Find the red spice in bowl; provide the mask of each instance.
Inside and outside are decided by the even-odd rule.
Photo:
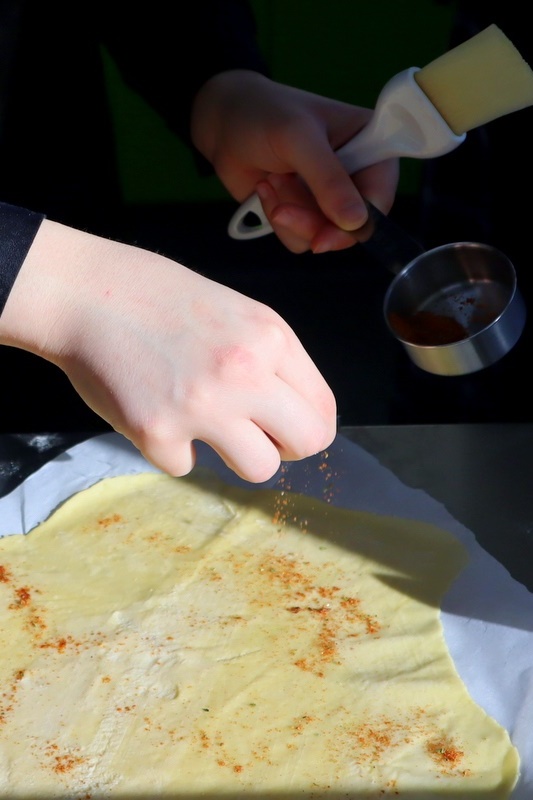
[[[391,311],[388,317],[390,324],[400,338],[405,341],[415,345],[432,346],[450,344],[468,338],[468,331],[455,318],[424,310],[420,310],[413,314],[403,315]]]

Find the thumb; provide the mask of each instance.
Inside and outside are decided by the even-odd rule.
[[[368,215],[364,199],[354,184],[350,176],[335,153],[322,131],[310,136],[309,130],[299,143],[298,150],[294,157],[294,163],[296,170],[311,192],[324,215],[339,228],[346,231],[357,230],[366,222]]]

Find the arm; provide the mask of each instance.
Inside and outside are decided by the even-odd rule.
[[[157,254],[96,236],[44,219],[19,252],[20,270],[11,287],[7,278],[3,284],[4,309],[0,317],[0,343],[30,351],[61,367],[87,405],[129,439],[152,464],[173,475],[185,475],[194,465],[194,440],[206,441],[239,476],[256,483],[270,479],[283,460],[301,459],[328,447],[336,433],[336,409],[333,395],[292,330],[273,310]]]

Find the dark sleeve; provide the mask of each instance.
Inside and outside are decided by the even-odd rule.
[[[133,5],[122,0],[108,0],[102,4],[101,18],[103,42],[121,73],[123,80],[161,115],[171,130],[190,146],[190,118],[193,101],[199,89],[213,74],[232,69],[249,69],[268,75],[268,68],[258,46],[256,22],[249,3],[242,0],[211,0],[180,4],[167,0],[149,0],[146,7]]]
[[[0,202],[0,316],[3,311],[11,290],[36,234],[45,216],[43,214]]]

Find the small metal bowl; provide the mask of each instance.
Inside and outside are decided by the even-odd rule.
[[[389,329],[405,349],[412,361],[425,371],[439,375],[453,376],[476,372],[496,362],[511,350],[521,336],[526,320],[525,303],[519,291],[514,266],[506,256],[492,246],[471,242],[459,242],[438,247],[420,254],[398,272],[387,290],[384,301],[384,316]]]

